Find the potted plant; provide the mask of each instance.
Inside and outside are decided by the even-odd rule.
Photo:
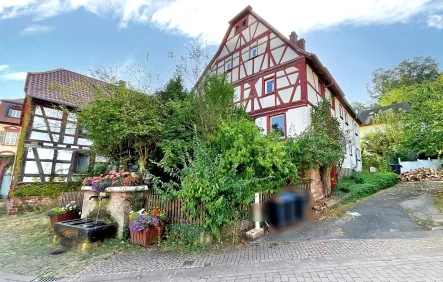
[[[81,211],[81,207],[74,202],[76,201],[73,201],[64,207],[57,207],[47,210],[46,213],[50,220],[51,226],[53,228],[55,223],[58,222],[76,219],[80,218]]]
[[[132,212],[129,216],[129,227],[131,240],[133,244],[141,245],[145,247],[151,244],[159,238],[159,233],[157,229],[159,226],[160,222],[158,218],[152,215],[149,215],[143,211],[137,212]]]
[[[155,207],[147,211],[147,214],[158,218],[159,220],[159,225],[157,229],[156,228],[159,238],[163,233],[164,228],[167,220],[167,216],[165,211],[159,208]]]

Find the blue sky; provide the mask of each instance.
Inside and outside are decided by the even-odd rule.
[[[167,51],[173,51],[178,55],[183,54],[187,42],[197,39],[208,44],[211,55],[215,52],[227,27],[227,22],[248,4],[260,15],[284,34],[294,30],[307,41],[307,50],[316,54],[329,69],[345,92],[348,100],[367,100],[365,85],[370,79],[371,72],[378,68],[392,68],[402,60],[414,56],[432,56],[443,64],[443,0],[336,0],[286,1],[282,0],[260,1],[226,0],[224,6],[214,7],[214,1],[200,0],[155,1],[148,0],[0,0],[0,98],[16,98],[23,97],[24,80],[26,72],[35,72],[63,68],[89,75],[89,70],[99,67],[114,67],[124,79],[128,75],[127,68],[135,63],[145,63],[146,52],[150,53],[148,65],[152,73],[160,75],[160,82],[154,81],[154,87],[161,85],[172,75],[173,62],[167,57]],[[315,11],[314,15],[307,11]]]

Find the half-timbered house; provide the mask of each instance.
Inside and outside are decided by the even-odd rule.
[[[19,143],[14,178],[14,183],[41,182],[53,181],[58,182],[65,182],[71,180],[74,174],[86,172],[95,157],[90,152],[91,144],[82,128],[78,126],[73,110],[91,101],[94,95],[94,87],[106,88],[107,83],[64,69],[57,69],[53,71],[28,73],[26,79],[24,91],[26,95],[23,110],[21,123],[22,127],[22,132]]]
[[[299,39],[296,33],[292,32],[288,38],[283,35],[258,15],[248,6],[229,22],[229,27],[216,53],[202,76],[209,74],[225,75],[235,88],[234,104],[241,106],[252,116],[258,126],[268,133],[272,130],[278,130],[283,138],[299,134],[305,130],[310,123],[310,110],[324,98],[331,100],[331,114],[339,120],[343,129],[349,133],[346,143],[347,151],[343,164],[344,172],[348,173],[354,170],[361,170],[359,127],[360,122],[355,113],[347,101],[344,93],[327,68],[323,66],[316,54],[305,51],[305,39]]]

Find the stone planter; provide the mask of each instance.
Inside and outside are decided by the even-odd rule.
[[[158,227],[151,226],[146,230],[145,230],[138,232],[130,232],[131,241],[133,244],[140,245],[144,247],[147,247],[160,239],[162,232],[163,232],[164,224],[162,221]]]
[[[54,227],[55,223],[65,221],[71,220],[78,219],[80,218],[79,214],[75,212],[67,212],[63,214],[61,214],[53,215],[49,217],[52,230]]]

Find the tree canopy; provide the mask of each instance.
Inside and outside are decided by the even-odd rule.
[[[381,69],[375,70],[372,74],[372,78],[371,82],[367,84],[367,90],[370,97],[378,100],[382,98],[383,96],[388,94],[395,89],[401,89],[401,88],[436,80],[441,73],[439,69],[439,65],[435,58],[429,57],[414,57],[412,58],[406,59],[401,62],[393,69]]]

